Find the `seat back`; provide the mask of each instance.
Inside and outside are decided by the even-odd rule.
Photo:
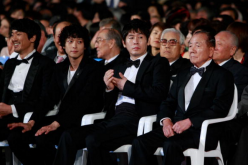
[[[238,104],[237,106],[238,102],[238,97],[237,88],[235,84],[234,85],[234,96],[233,101],[228,114],[227,116],[233,118],[234,118],[238,110],[237,111]]]

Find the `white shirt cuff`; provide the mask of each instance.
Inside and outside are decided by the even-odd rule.
[[[12,105],[11,106],[13,117],[18,118],[19,117],[15,107],[16,106]]]
[[[170,118],[166,117],[167,118],[162,118],[160,121],[160,125],[163,126],[163,120],[168,119],[172,120]]]
[[[108,90],[106,87],[105,92],[111,92],[113,90]]]

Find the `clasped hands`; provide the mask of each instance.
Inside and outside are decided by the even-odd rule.
[[[124,75],[121,73],[119,73],[120,78],[113,77],[114,73],[114,71],[115,70],[111,69],[107,71],[104,76],[104,81],[106,85],[108,91],[109,89],[110,91],[114,89],[114,87],[116,87],[120,90],[123,90],[125,84],[127,80],[126,76],[125,78]]]
[[[175,135],[175,133],[180,134],[191,127],[192,124],[189,118],[186,119],[181,121],[176,122],[173,126],[173,124],[172,121],[169,119],[164,119],[163,122],[163,131],[164,135],[168,138]]]
[[[24,133],[31,130],[34,125],[35,121],[34,123],[34,120],[31,120],[27,123],[12,123],[7,125],[7,127],[11,130],[18,127],[22,127],[23,128],[22,133]],[[60,126],[60,124],[56,121],[55,121],[49,125],[45,126],[41,128],[36,132],[35,136],[38,136],[44,134],[48,134],[49,132],[57,130]]]

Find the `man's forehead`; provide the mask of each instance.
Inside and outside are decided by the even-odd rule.
[[[163,36],[162,38],[166,38],[165,39],[169,37],[169,38],[178,39],[180,37],[179,34],[178,34],[174,32],[166,32]]]
[[[143,35],[145,34],[140,31],[141,30],[134,31],[136,30],[132,30],[128,32],[128,35],[133,35],[138,34]]]
[[[205,34],[194,34],[190,40],[189,43],[206,43],[207,37]]]

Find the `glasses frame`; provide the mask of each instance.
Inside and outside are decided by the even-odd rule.
[[[176,39],[170,39],[169,41],[166,39],[160,39],[160,41],[159,41],[162,46],[166,46],[169,42],[169,46],[176,46],[178,42]],[[175,41],[175,44],[173,44],[170,42]],[[166,40],[166,43],[162,42],[162,41]]]
[[[101,42],[104,40],[111,40],[109,39],[97,38],[95,41],[95,43],[99,44]]]

